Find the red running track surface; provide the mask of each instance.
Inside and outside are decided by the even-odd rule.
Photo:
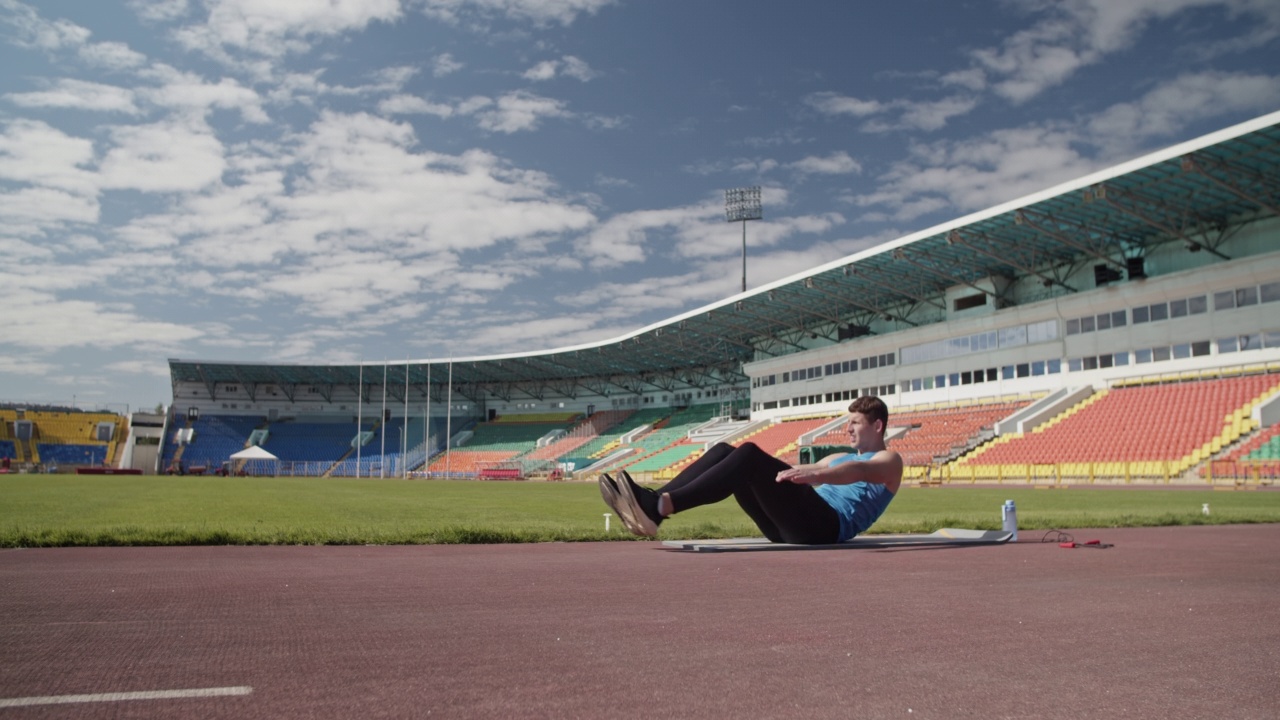
[[[258,718],[505,717],[1036,718],[1270,718],[1280,712],[1280,525],[1074,531],[1077,541],[1098,537],[1115,548],[1068,550],[1025,530],[1018,544],[980,547],[704,555],[668,551],[651,542],[479,546],[107,548],[0,551],[0,698],[198,688],[253,687],[251,695],[0,708],[0,718]]]

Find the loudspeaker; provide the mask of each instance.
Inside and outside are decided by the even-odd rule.
[[[1122,279],[1119,271],[1106,264],[1098,264],[1094,266],[1095,285],[1099,286]]]
[[[1132,280],[1146,277],[1145,268],[1145,261],[1143,257],[1131,257],[1126,260],[1128,278]]]
[[[869,326],[861,325],[846,325],[837,327],[837,335],[838,341],[841,341],[869,335],[871,331]]]

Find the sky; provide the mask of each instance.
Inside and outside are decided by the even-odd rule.
[[[747,225],[748,287],[760,285],[1280,108],[1280,4],[1272,0],[1050,0],[869,2],[738,0],[0,0],[0,402],[73,404],[87,409],[144,410],[172,400],[167,358],[282,363],[335,363],[475,356],[549,349],[608,340],[739,293],[742,280],[742,225],[724,220],[724,189],[761,186],[764,218]]]

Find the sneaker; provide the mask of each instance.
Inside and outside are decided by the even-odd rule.
[[[625,469],[619,469],[624,482],[628,485],[640,508],[656,525],[660,525],[665,518],[660,511],[660,496],[657,491],[638,485]]]
[[[632,490],[631,482],[625,480],[621,483],[617,483],[616,487],[621,509],[626,509],[622,514],[629,530],[638,535],[648,537],[656,537],[658,529],[658,523],[643,510]],[[628,512],[631,516],[629,523],[626,518]]]
[[[622,499],[618,490],[618,482],[607,474],[602,473],[598,483],[602,498],[629,530],[634,534],[640,535],[639,526],[631,512],[631,510]]]

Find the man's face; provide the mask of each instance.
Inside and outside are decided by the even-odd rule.
[[[846,425],[846,429],[853,446],[860,447],[877,436],[877,424],[872,422],[865,414],[858,412],[851,412]]]

